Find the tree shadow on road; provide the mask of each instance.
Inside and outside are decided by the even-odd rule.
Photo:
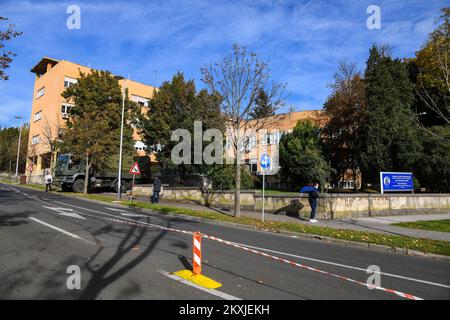
[[[80,294],[78,299],[96,299],[102,290],[117,280],[139,264],[152,253],[159,241],[163,238],[167,231],[160,231],[158,235],[147,245],[145,243],[145,236],[149,229],[149,227],[133,225],[129,229],[125,236],[118,245],[113,255],[106,261],[100,265],[95,264],[97,259],[104,251],[105,249],[102,245],[97,251],[85,264],[86,269],[91,273],[90,279]],[[118,269],[114,271],[125,256],[135,250],[142,251],[139,255]],[[107,228],[102,230],[108,232]],[[170,222],[167,226],[170,227]],[[139,245],[145,249],[140,248]]]
[[[24,218],[28,218],[29,214],[25,212],[21,212],[23,213],[11,214],[6,214],[0,215],[0,227],[6,227],[19,226],[24,224],[28,224],[30,222],[27,220],[23,220]]]

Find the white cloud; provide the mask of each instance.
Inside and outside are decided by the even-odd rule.
[[[4,118],[11,115],[6,113],[7,101],[27,113],[31,105],[33,75],[29,73],[30,68],[44,55],[85,64],[91,61],[94,68],[107,69],[120,74],[130,73],[133,79],[151,84],[155,83],[154,70],[158,70],[158,82],[169,79],[178,70],[185,71],[187,78],[195,78],[201,86],[199,68],[205,64],[220,59],[221,55],[229,51],[232,43],[238,42],[261,54],[264,59],[269,59],[274,78],[280,82],[288,82],[288,91],[292,93],[289,103],[321,107],[329,91],[327,87],[340,60],[345,59],[355,60],[362,69],[367,58],[369,46],[373,43],[390,43],[394,48],[394,54],[401,56],[410,56],[421,46],[432,29],[434,19],[445,2],[441,0],[415,1],[379,1],[382,11],[382,31],[370,31],[366,29],[367,7],[372,1],[367,0],[354,2],[341,0],[327,1],[312,0],[306,1],[267,1],[263,0],[225,1],[188,0],[182,1],[133,1],[132,5],[127,1],[2,1],[2,15],[8,16],[25,35],[11,42],[12,48],[18,55],[11,70],[14,74],[11,80],[0,86],[0,94],[8,97],[0,100],[0,116]],[[66,30],[67,6],[75,3],[81,7],[81,30]]]

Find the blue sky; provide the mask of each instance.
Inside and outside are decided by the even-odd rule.
[[[15,115],[23,116],[28,122],[30,117],[34,78],[30,70],[43,56],[68,60],[125,76],[129,74],[131,79],[156,86],[165,80],[169,80],[176,71],[183,71],[186,77],[195,79],[198,87],[202,87],[200,68],[206,64],[220,60],[221,56],[229,52],[233,43],[238,43],[259,54],[262,59],[269,61],[273,80],[287,84],[288,103],[298,110],[321,109],[326,98],[330,92],[329,85],[340,61],[347,60],[356,62],[359,68],[363,70],[370,45],[388,43],[393,47],[393,55],[399,57],[411,57],[425,42],[429,33],[434,29],[441,10],[448,2],[439,0],[390,0],[386,1],[362,0],[261,1],[184,0],[180,1],[43,1],[10,1],[0,0],[0,15],[7,17],[16,25],[16,29],[24,32],[22,36],[8,42],[6,47],[18,54],[8,72],[10,80],[0,82],[0,126],[16,125]],[[66,27],[67,7],[74,4],[81,8],[81,30],[70,30]],[[368,5],[379,5],[381,10],[381,30],[367,30],[366,21],[369,16],[366,12]],[[1,28],[5,30],[6,24],[2,23]]]

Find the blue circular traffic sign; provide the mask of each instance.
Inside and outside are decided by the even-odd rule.
[[[269,156],[267,154],[263,154],[261,157],[261,161],[260,163],[262,168],[265,169],[269,168],[270,166],[271,161]]]

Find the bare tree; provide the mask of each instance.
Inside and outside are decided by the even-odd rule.
[[[55,123],[50,123],[47,117],[44,117],[44,121],[42,126],[43,144],[50,152],[50,169],[53,175],[54,171],[56,162],[54,158],[56,153],[60,148],[62,142],[60,138],[61,131],[63,127],[59,118],[59,116]]]
[[[278,84],[274,82],[269,82],[270,72],[267,64],[259,59],[255,53],[249,51],[244,47],[234,44],[232,49],[232,53],[223,57],[222,61],[218,63],[213,63],[201,69],[203,77],[202,81],[206,84],[213,94],[218,94],[222,97],[221,107],[221,111],[228,123],[227,127],[232,129],[232,134],[227,134],[234,152],[236,167],[235,192],[235,216],[240,217],[241,153],[241,149],[244,147],[242,133],[248,135],[268,126],[271,121],[280,120],[278,116],[266,118],[253,119],[254,110],[256,105],[255,101],[260,90],[264,90],[274,111],[276,111],[285,106],[284,95],[285,84]]]
[[[37,165],[37,157],[39,152],[38,151],[37,145],[35,144],[30,143],[27,147],[27,156],[26,154],[27,159],[26,164],[27,168],[25,169],[26,171],[28,170],[28,166],[32,165],[32,170],[36,170],[35,165]],[[32,172],[30,170],[29,173],[29,182],[27,183],[30,183],[31,176]]]
[[[450,53],[450,7],[442,9],[442,15],[443,23],[435,30],[431,34],[428,43],[418,52],[416,60],[420,62],[418,66],[419,72],[417,79],[416,93],[427,109],[446,125],[450,125],[450,107],[449,103],[450,97],[450,71],[449,67]],[[419,127],[428,133],[444,140],[448,140],[448,137],[439,136],[434,132],[423,125],[418,121]]]

